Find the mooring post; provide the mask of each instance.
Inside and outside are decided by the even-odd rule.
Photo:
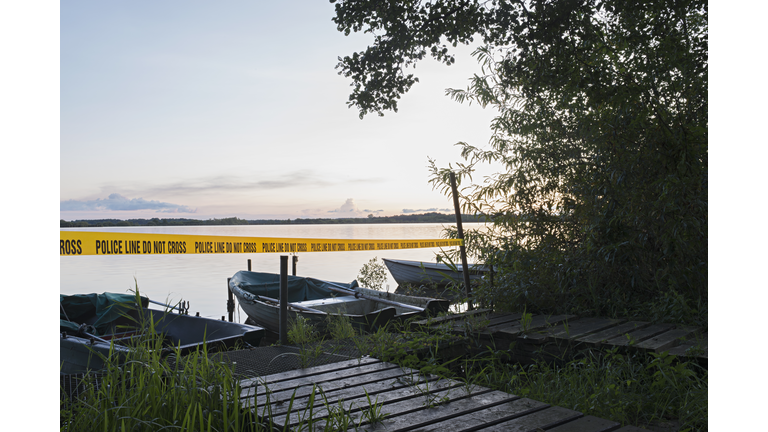
[[[287,345],[288,343],[287,335],[288,327],[287,311],[288,297],[288,256],[280,256],[280,292],[279,301],[280,305],[279,318],[279,336],[281,345]]]
[[[250,271],[251,271],[251,259],[248,259],[247,262],[247,270]]]
[[[454,206],[456,217],[458,238],[462,240],[462,244],[460,247],[460,253],[463,272],[462,270],[465,286],[465,290],[468,300],[467,302],[468,306],[468,310],[473,310],[473,304],[471,297],[470,278],[466,253],[466,249],[463,243],[464,238],[461,213],[459,204],[457,186],[456,180],[454,172],[450,172],[450,179]]]
[[[234,299],[232,291],[229,289],[229,285],[231,278],[227,278],[227,290],[228,294],[227,307],[229,322],[233,322],[234,310],[235,309],[234,304]]]
[[[298,256],[294,255],[292,258],[292,275],[295,276],[296,276],[297,272],[297,268]]]

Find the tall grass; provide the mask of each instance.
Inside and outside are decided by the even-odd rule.
[[[589,351],[582,358],[570,361],[561,366],[541,361],[528,365],[504,363],[496,352],[465,363],[464,378],[474,384],[496,389],[615,421],[627,426],[676,424],[681,432],[707,430],[708,408],[708,371],[695,364],[678,361],[677,357],[666,354],[626,353],[613,349],[605,352]]]
[[[60,402],[60,430],[65,431],[169,431],[258,431],[265,430],[248,408],[241,406],[239,397],[241,389],[230,365],[209,358],[206,344],[195,351],[182,357],[179,348],[163,348],[163,335],[157,333],[152,316],[142,318],[145,332],[141,339],[133,343],[130,351],[122,362],[105,362],[105,369],[96,374],[90,373],[84,377],[85,390],[72,400],[63,396]]]

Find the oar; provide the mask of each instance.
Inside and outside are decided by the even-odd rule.
[[[326,312],[298,305],[294,303],[288,303],[288,306],[300,310],[310,312],[321,313],[325,314]],[[255,295],[255,298],[262,301],[267,301],[279,304],[279,300],[263,296]]]
[[[408,309],[421,312],[424,311],[424,308],[420,308],[415,306],[380,298],[367,296],[361,293],[330,282],[324,281],[326,284],[331,285],[329,288],[330,290],[344,294],[353,295],[357,298],[363,298],[369,300],[391,305]]]
[[[180,313],[184,313],[186,310],[183,308],[179,306],[173,306],[159,302],[149,299],[148,298],[148,302],[152,303],[157,305],[164,306],[171,309],[175,309],[179,310]]]
[[[251,298],[262,301],[267,301],[279,304],[279,300],[268,297],[258,295],[246,292],[241,288],[237,286],[230,283],[231,290],[233,287],[243,293],[246,299]],[[288,303],[288,306],[300,310],[310,312],[326,314],[326,312],[298,305],[294,303]],[[238,293],[238,298],[240,295]]]

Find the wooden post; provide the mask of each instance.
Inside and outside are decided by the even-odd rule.
[[[227,278],[227,290],[228,294],[227,307],[229,322],[233,322],[234,312],[235,307],[234,306],[234,299],[232,291],[229,288],[229,283],[231,279],[232,278]]]
[[[292,275],[295,276],[296,276],[297,272],[297,268],[298,256],[294,255],[292,258]]]
[[[280,256],[280,292],[279,301],[280,305],[279,316],[279,336],[281,345],[287,345],[288,343],[287,335],[288,327],[287,313],[288,295],[288,256]]]
[[[457,184],[454,172],[450,172],[450,179],[454,206],[455,210],[457,226],[458,238],[461,239],[463,244],[464,237],[461,214],[458,197]],[[462,270],[465,286],[465,291],[468,298],[468,310],[473,310],[473,304],[471,297],[470,277],[469,272],[465,246],[462,244],[460,247],[460,253],[463,272]]]
[[[251,271],[251,259],[248,259],[247,262],[247,270],[250,271]]]

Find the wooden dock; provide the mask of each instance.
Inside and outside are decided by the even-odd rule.
[[[592,317],[580,318],[574,315],[536,315],[517,313],[496,313],[487,309],[478,309],[461,314],[450,315],[415,322],[414,325],[428,328],[437,331],[447,331],[472,337],[497,349],[510,349],[519,361],[542,359],[549,360],[566,359],[576,351],[586,348],[605,349],[616,347],[623,349],[634,349],[658,353],[664,351],[694,360],[706,367],[708,357],[707,332],[695,327],[671,324],[653,324],[643,321]]]
[[[417,370],[405,368],[368,357],[301,369],[241,381],[243,406],[253,407],[262,419],[271,419],[272,423],[281,430],[324,430],[397,431],[483,431],[626,432],[645,430],[590,416],[571,410],[502,392],[421,373]],[[342,426],[337,422],[344,417],[350,422]]]

